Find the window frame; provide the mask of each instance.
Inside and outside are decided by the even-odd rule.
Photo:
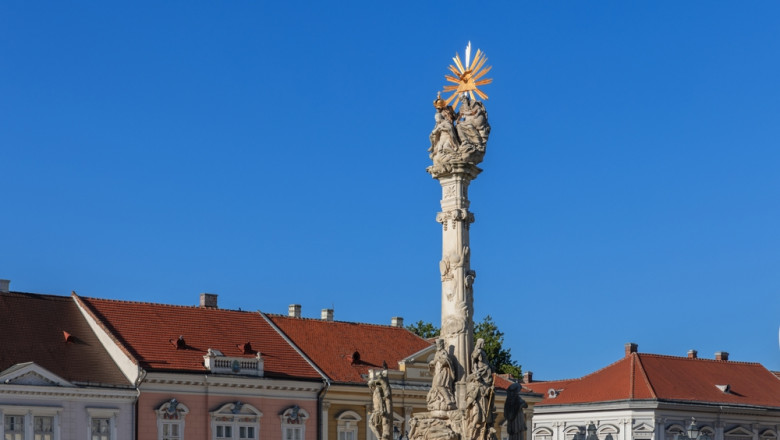
[[[300,440],[305,440],[305,435],[306,421],[308,420],[309,416],[308,412],[304,409],[297,405],[292,405],[280,414],[282,440],[287,440],[287,436],[288,430],[296,430],[300,431]]]
[[[229,402],[222,405],[215,410],[210,412],[211,440],[241,440],[243,439],[260,440],[261,419],[264,414],[251,404],[240,402]],[[217,437],[217,431],[220,426],[230,428],[231,432],[230,436]],[[254,431],[254,437],[240,437],[241,433],[241,428],[252,428]]]
[[[186,417],[189,412],[188,407],[174,397],[163,402],[155,411],[157,418],[157,436],[158,440],[163,440],[164,425],[174,426],[174,425],[178,426],[178,436],[177,440],[185,440],[185,435]],[[171,406],[175,404],[175,409],[171,410]]]

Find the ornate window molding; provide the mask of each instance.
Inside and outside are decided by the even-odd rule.
[[[362,419],[358,413],[350,410],[347,410],[340,413],[337,417],[337,440],[358,440],[358,429],[359,423]]]
[[[215,411],[210,412],[211,420],[211,438],[217,440],[230,439],[253,440],[259,439],[260,419],[263,415],[256,407],[239,401],[224,404]]]
[[[309,417],[309,413],[297,405],[293,405],[280,414],[281,422],[282,440],[305,440],[305,428],[306,422]]]
[[[544,427],[540,427],[533,431],[532,435],[533,440],[552,440],[553,436],[553,433],[551,429]]]
[[[176,398],[172,398],[159,406],[155,411],[157,415],[158,436],[158,440],[184,440],[185,419],[190,410],[185,405],[179,402]]]

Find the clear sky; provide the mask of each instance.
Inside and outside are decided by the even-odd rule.
[[[482,174],[472,184],[472,265],[478,274],[475,284],[476,319],[490,314],[504,332],[513,357],[540,379],[578,377],[620,359],[625,342],[638,342],[640,351],[684,356],[690,348],[711,359],[715,351],[729,351],[733,360],[756,361],[780,371],[780,85],[780,2],[620,1],[432,2],[184,2],[0,2],[0,278],[10,278],[12,290],[194,305],[200,292],[218,293],[221,307],[286,314],[288,303],[302,303],[304,316],[319,317],[320,309],[334,307],[336,319],[389,324],[391,316],[438,322],[440,318],[440,225],[435,222],[441,187],[425,172],[435,97],[452,56],[469,42],[487,53],[495,84],[484,87],[492,130]]]

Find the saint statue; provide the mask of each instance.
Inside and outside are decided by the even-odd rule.
[[[431,388],[427,396],[427,406],[429,411],[443,411],[455,409],[456,405],[453,391],[454,389],[454,371],[451,359],[446,350],[444,339],[437,339],[436,343],[437,348],[436,354],[429,364],[429,369],[433,374],[433,378]]]

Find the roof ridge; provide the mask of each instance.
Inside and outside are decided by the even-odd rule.
[[[658,397],[652,384],[649,379],[646,369],[645,369],[640,356],[636,356],[642,375],[646,384],[650,390],[652,396],[657,399]],[[633,382],[633,374],[632,376],[632,384]],[[633,389],[632,391],[632,399],[633,397]]]
[[[143,301],[137,301],[103,298],[80,296],[82,298],[89,300],[105,301],[115,303],[129,304],[146,305],[188,309],[201,310],[208,310],[220,312],[255,313],[259,311],[247,310],[240,310],[212,307],[204,307],[196,305],[190,305],[170,304],[153,302]]]
[[[23,296],[46,297],[54,298],[59,299],[69,300],[69,296],[58,295],[52,294],[47,294],[31,292],[11,291],[7,292],[2,292],[0,295]]]
[[[330,324],[339,323],[344,324],[363,325],[386,328],[396,328],[404,330],[413,333],[404,327],[400,327],[387,324],[381,324],[362,322],[353,321],[333,320],[324,320],[320,318],[302,317],[293,317],[286,315],[282,314],[270,313],[263,312],[265,315],[273,318],[276,317],[284,318],[294,320],[304,320],[309,321],[320,322],[326,324]]]
[[[734,364],[753,365],[757,365],[764,366],[758,362],[738,361],[734,361],[730,360],[726,361],[713,359],[703,358],[695,357],[697,358],[690,358],[682,356],[677,356],[660,354],[648,353],[637,353],[638,355],[643,356],[663,358],[674,359],[686,361],[697,362],[724,363]]]

